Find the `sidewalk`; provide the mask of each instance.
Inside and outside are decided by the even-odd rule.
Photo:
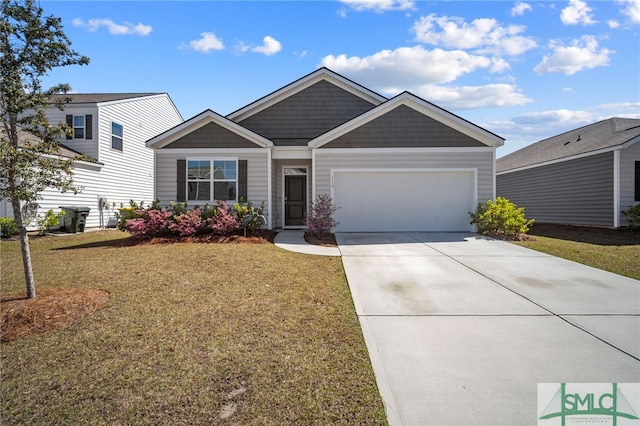
[[[306,254],[326,256],[341,256],[340,250],[336,247],[327,247],[309,244],[304,239],[304,230],[280,230],[276,236],[274,241],[275,245],[283,249]]]

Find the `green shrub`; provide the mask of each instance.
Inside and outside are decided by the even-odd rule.
[[[135,219],[143,217],[139,212],[142,208],[142,201],[139,206],[135,201],[131,200],[128,207],[119,208],[115,215],[117,219],[117,228],[121,231],[126,231],[126,221],[130,219]]]
[[[0,236],[8,238],[17,232],[17,226],[13,218],[6,217],[2,217],[0,220]]]
[[[247,232],[251,233],[260,230],[266,221],[263,215],[264,207],[264,202],[258,207],[254,207],[251,202],[243,203],[239,202],[239,203],[234,204],[234,209],[238,219],[238,221],[244,229],[245,235]]]
[[[504,197],[497,197],[495,201],[489,200],[485,204],[479,203],[475,213],[469,213],[471,220],[471,224],[475,224],[479,233],[493,235],[501,235],[510,237],[514,237],[522,234],[526,234],[534,222],[534,220],[526,220],[524,212],[524,208],[519,208]]]
[[[630,206],[627,210],[621,212],[627,217],[628,227],[633,230],[640,229],[640,204],[634,206]]]
[[[51,228],[58,226],[60,223],[60,219],[65,216],[66,212],[65,211],[61,211],[55,214],[52,209],[49,209],[43,217],[38,216],[36,223],[39,230],[39,235],[44,235],[49,232]]]

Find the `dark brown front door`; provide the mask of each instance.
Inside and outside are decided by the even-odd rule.
[[[285,226],[303,226],[306,212],[306,176],[302,175],[285,175]]]

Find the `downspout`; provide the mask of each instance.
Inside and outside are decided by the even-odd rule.
[[[267,229],[273,229],[272,224],[273,224],[272,195],[273,180],[272,179],[272,153],[273,147],[267,147],[267,172],[268,176],[267,195],[267,208],[269,213],[267,217]]]
[[[493,170],[492,174],[493,184],[493,197],[492,195],[493,200],[495,200],[497,195],[496,192],[497,188],[496,169],[496,149],[494,146],[493,153]],[[476,195],[478,192],[478,188],[476,184]]]
[[[613,171],[614,175],[613,184],[613,220],[613,225],[616,229],[620,227],[620,214],[621,216],[620,202],[620,150],[613,150]]]
[[[312,154],[312,164],[311,168],[312,172],[311,176],[312,190],[312,200],[315,200],[317,195],[316,194],[316,150],[315,148],[311,148]]]

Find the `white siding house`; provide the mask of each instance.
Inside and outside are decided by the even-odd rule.
[[[48,188],[39,202],[39,215],[52,208],[56,212],[64,205],[85,206],[91,209],[85,227],[93,227],[113,225],[117,208],[128,205],[130,200],[149,204],[155,199],[154,188],[154,176],[155,170],[153,150],[144,145],[147,140],[183,122],[182,117],[167,93],[128,93],[124,94],[70,94],[71,100],[62,111],[52,107],[47,113],[49,120],[52,124],[66,122],[74,128],[74,136],[61,141],[64,146],[90,157],[96,162],[80,161],[74,164],[74,182],[81,190],[80,194],[64,193]],[[0,217],[13,216],[10,202],[3,199],[0,203]],[[101,209],[99,203],[101,199],[106,201]]]

